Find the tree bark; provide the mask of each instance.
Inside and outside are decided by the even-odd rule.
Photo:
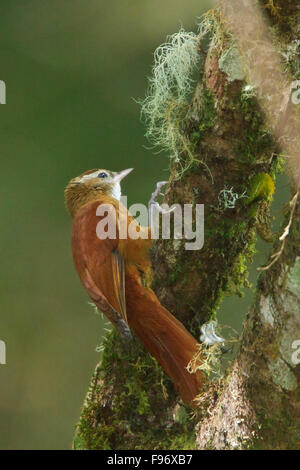
[[[197,445],[199,449],[211,448],[218,449],[242,449],[246,448],[267,449],[299,449],[300,441],[300,393],[299,386],[300,372],[294,352],[293,344],[300,339],[300,262],[299,254],[300,242],[300,206],[298,201],[289,236],[289,240],[283,252],[280,260],[260,276],[255,301],[248,314],[244,327],[240,350],[220,395],[209,408],[209,415],[197,424]],[[279,246],[275,246],[274,254],[278,252]]]
[[[199,339],[202,322],[213,319],[224,294],[235,293],[248,282],[246,264],[251,260],[255,245],[257,229],[269,239],[268,222],[275,175],[283,159],[271,157],[279,151],[279,135],[266,113],[259,93],[249,85],[242,58],[222,8],[216,7],[203,18],[196,43],[198,56],[197,81],[192,99],[179,108],[178,91],[174,89],[166,98],[165,109],[179,110],[177,115],[167,112],[160,123],[174,132],[180,149],[171,164],[171,174],[164,203],[205,204],[205,243],[201,250],[185,251],[185,240],[156,240],[151,253],[155,278],[152,286],[161,302]],[[299,201],[294,199],[293,218],[288,210],[284,226],[291,225],[279,259],[259,277],[255,302],[245,322],[239,353],[226,379],[213,384],[208,380],[195,413],[183,405],[164,372],[136,338],[129,342],[124,341],[115,330],[109,333],[105,341],[103,354],[94,374],[75,435],[74,449],[176,449],[297,448],[299,444],[299,369],[293,361],[293,342],[300,339],[300,299],[299,250],[300,244]],[[260,1],[260,6],[269,16],[273,43],[285,59],[286,69],[293,79],[297,78],[296,60],[299,53],[297,49],[299,10],[293,1]],[[273,120],[278,123],[287,109],[281,107]],[[280,250],[283,242],[274,242],[274,254]],[[289,114],[288,122],[295,126],[296,116]],[[295,179],[291,179],[292,194],[296,193]]]

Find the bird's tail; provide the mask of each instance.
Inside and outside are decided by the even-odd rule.
[[[153,292],[149,289],[145,289],[142,304],[143,307],[141,312],[138,311],[139,302],[134,304],[134,311],[129,304],[128,313],[129,311],[128,320],[130,325],[149,351],[157,360],[174,383],[183,401],[192,404],[195,397],[200,393],[200,389],[204,381],[204,374],[199,370],[194,373],[190,373],[186,367],[198,351],[196,340],[174,316],[162,306]]]

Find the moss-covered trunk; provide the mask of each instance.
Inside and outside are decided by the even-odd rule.
[[[209,409],[209,415],[200,421],[197,427],[197,448],[232,449],[254,448],[259,449],[300,449],[300,389],[299,385],[300,377],[299,359],[300,333],[300,206],[298,201],[289,235],[289,240],[282,253],[281,259],[260,276],[255,302],[249,312],[244,328],[240,351],[231,371],[219,393],[219,397]],[[280,247],[277,242],[273,252],[277,254]],[[285,227],[289,223],[286,219]]]
[[[251,260],[257,229],[268,238],[268,212],[274,188],[275,173],[282,160],[271,156],[278,150],[278,135],[262,110],[263,105],[255,89],[246,81],[247,71],[236,44],[220,9],[216,8],[201,20],[198,35],[181,32],[171,37],[169,43],[156,55],[155,73],[148,96],[143,106],[151,138],[171,153],[171,175],[164,202],[171,203],[205,204],[205,241],[202,250],[186,251],[183,240],[157,240],[151,252],[155,277],[153,287],[161,302],[198,338],[202,322],[214,318],[224,292],[235,293],[247,280],[246,262]],[[283,333],[295,328],[294,310],[290,318],[280,302],[289,300],[299,293],[299,286],[290,291],[295,277],[283,276],[289,266],[294,269],[300,241],[300,227],[295,223],[281,259],[261,277],[256,301],[246,324],[240,353],[226,382],[218,391],[218,407],[211,408],[212,418],[208,417],[201,406],[192,414],[190,409],[183,405],[166,375],[137,339],[126,343],[115,330],[107,336],[101,361],[97,367],[84,405],[74,441],[74,448],[103,449],[152,449],[229,448],[253,446],[264,447],[295,447],[296,425],[292,414],[297,392],[297,379],[287,358],[287,336]],[[289,4],[289,14],[283,18],[278,8],[283,2],[263,2],[272,16],[272,29],[277,47],[286,53],[286,67],[296,76],[292,54],[299,54],[291,46],[297,38],[297,23],[293,19],[299,12]],[[286,443],[272,431],[279,421],[291,431]],[[191,91],[191,78],[196,71],[196,86]],[[283,362],[287,371],[279,378]],[[237,397],[236,402],[229,399],[233,392]],[[276,403],[276,413],[272,413],[272,403]],[[264,432],[254,434],[261,426]],[[275,310],[269,311],[275,301]],[[239,418],[241,408],[244,416]]]

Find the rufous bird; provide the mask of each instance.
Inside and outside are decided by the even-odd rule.
[[[74,263],[79,276],[88,294],[95,304],[124,335],[128,336],[131,327],[147,349],[157,360],[174,383],[183,401],[191,404],[198,393],[204,380],[202,371],[191,373],[187,370],[187,366],[198,350],[197,342],[181,323],[167,309],[163,307],[150,287],[152,275],[152,269],[149,253],[152,238],[120,238],[118,229],[120,222],[135,223],[138,230],[150,231],[148,227],[141,227],[124,206],[120,202],[121,192],[120,181],[133,170],[132,169],[116,172],[100,169],[93,169],[71,180],[65,190],[65,198],[66,206],[73,219],[72,230],[72,248]],[[97,225],[104,215],[99,217],[99,206],[114,208],[117,227],[115,237],[101,238],[97,235]]]

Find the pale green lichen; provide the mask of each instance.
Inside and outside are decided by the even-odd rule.
[[[182,29],[177,33],[169,36],[167,42],[157,48],[154,55],[154,62],[152,74],[149,80],[149,89],[146,97],[141,103],[141,114],[146,124],[146,136],[154,146],[169,153],[171,161],[177,163],[177,176],[179,177],[195,163],[207,165],[195,153],[195,143],[187,131],[188,122],[191,117],[190,105],[196,82],[196,74],[203,70],[204,58],[201,47],[201,40],[205,41],[207,36],[214,31],[216,20],[207,15],[202,18],[198,33],[187,32]]]
[[[274,325],[273,303],[273,300],[271,296],[264,297],[266,296],[261,295],[260,299],[259,308],[260,313],[263,322],[268,324],[273,327]]]
[[[222,190],[221,190],[218,196],[219,204],[220,207],[225,210],[228,209],[234,209],[239,199],[247,197],[246,195],[246,191],[245,191],[241,194],[239,194],[233,191],[233,187],[229,189],[228,190],[226,187]]]
[[[287,277],[287,289],[297,297],[300,298],[300,257],[298,257],[295,263],[295,264],[290,270]]]
[[[173,414],[173,418],[174,422],[182,424],[184,424],[188,422],[190,418],[189,414],[187,411],[186,407],[179,404],[178,403],[175,407]]]
[[[269,363],[269,370],[271,374],[272,379],[275,384],[286,390],[291,391],[296,389],[297,385],[297,381],[295,376],[290,368],[281,358],[277,358],[277,359]]]
[[[284,302],[285,312],[295,312],[295,315],[291,315],[287,316],[281,337],[279,350],[282,357],[285,361],[287,363],[293,368],[297,365],[294,361],[293,356],[294,351],[293,346],[294,343],[299,340],[300,336],[300,263],[300,258],[297,258],[295,263],[288,273],[285,281],[286,289],[286,293]]]
[[[294,354],[295,350],[293,346],[300,338],[300,321],[298,321],[292,317],[287,321],[286,328],[283,330],[279,350],[281,355],[286,362],[294,369],[298,364],[294,362]]]
[[[246,76],[245,72],[243,68],[243,65],[239,51],[237,47],[233,45],[228,49],[224,53],[219,60],[219,64],[220,70],[224,72],[228,76],[228,80],[231,81],[240,80],[244,80]]]
[[[141,114],[146,124],[146,136],[155,147],[162,151],[167,151],[170,155],[171,162],[176,164],[177,177],[181,177],[184,172],[192,167],[193,163],[204,165],[209,172],[206,164],[195,150],[195,135],[200,138],[203,133],[212,122],[215,113],[208,122],[203,122],[199,127],[198,132],[194,132],[194,136],[189,135],[188,127],[189,121],[192,117],[190,105],[196,82],[195,75],[203,70],[204,60],[203,45],[217,48],[221,55],[224,47],[228,48],[232,41],[230,35],[225,33],[219,11],[215,9],[202,16],[198,26],[198,34],[191,32],[187,32],[182,29],[177,33],[168,37],[167,42],[157,48],[154,55],[154,63],[147,96],[141,103]],[[204,102],[207,94],[203,93],[198,104],[201,109],[202,98]],[[202,108],[206,108],[205,101]],[[212,102],[214,107],[214,101],[211,97]]]
[[[188,139],[184,134],[183,125],[188,109],[190,96],[194,86],[193,74],[200,60],[199,49],[199,38],[194,32],[187,32],[182,29],[179,32],[168,37],[168,41],[157,48],[154,54],[154,63],[152,76],[149,80],[149,87],[148,94],[142,103],[141,113],[146,123],[147,128],[146,137],[156,146],[163,150],[170,151],[172,159],[179,162],[181,154],[185,151],[192,159],[192,150]]]
[[[210,49],[218,51],[221,53],[229,47],[229,45],[233,43],[233,38],[226,25],[219,6],[206,13],[200,17],[200,21],[198,25],[199,29],[199,36],[204,39],[209,37],[209,41]]]

